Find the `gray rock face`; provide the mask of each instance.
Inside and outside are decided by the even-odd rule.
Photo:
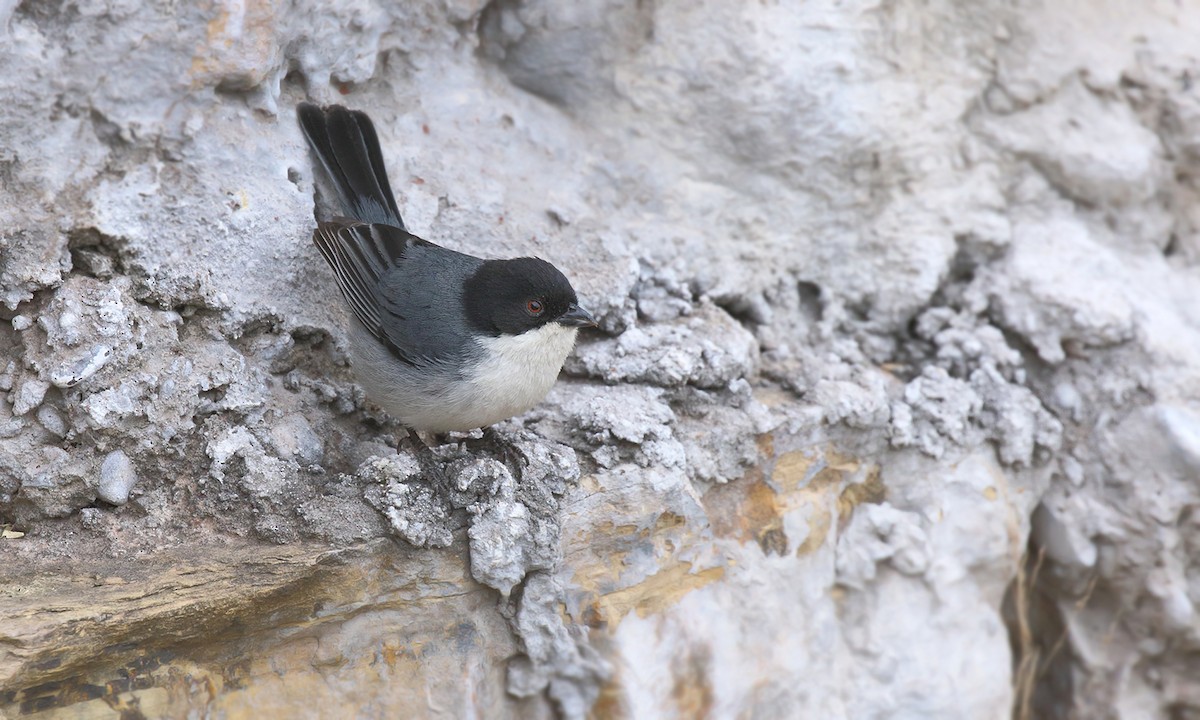
[[[0,5],[0,528],[26,535],[0,540],[13,569],[67,560],[123,563],[153,577],[155,552],[257,543],[282,557],[301,545],[356,559],[337,610],[341,626],[304,665],[330,693],[318,702],[279,701],[296,717],[370,699],[402,716],[407,702],[337,668],[394,666],[398,655],[352,627],[360,611],[376,633],[438,649],[404,656],[403,692],[468,715],[472,696],[489,699],[488,715],[585,714],[599,708],[633,717],[1006,717],[1060,706],[1081,717],[1180,717],[1200,712],[1194,661],[1200,642],[1200,483],[1200,97],[1193,89],[1200,8],[1190,3],[1015,6],[1010,3],[676,3],[435,0],[202,6],[104,1],[78,6],[31,0]],[[292,109],[301,99],[352,104],[376,118],[397,201],[413,233],[478,256],[541,255],[565,270],[602,327],[582,338],[546,402],[499,428],[522,450],[521,473],[477,435],[452,435],[434,446],[444,477],[425,477],[394,426],[355,385],[344,348],[347,321],[331,275],[312,244],[312,175]],[[14,635],[0,659],[0,690],[93,676],[87,666],[38,664],[28,637]],[[325,612],[297,591],[295,607],[254,621],[280,637]],[[265,668],[218,698],[235,705],[266,691]],[[296,668],[294,646],[262,647],[277,668]],[[400,606],[437,630],[414,640]],[[209,703],[171,690],[174,715]],[[472,694],[445,680],[447,667],[468,672]],[[298,562],[291,583],[334,571]]]

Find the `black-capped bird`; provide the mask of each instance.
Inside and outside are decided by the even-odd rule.
[[[318,188],[340,207],[341,216],[320,217],[312,238],[331,268],[356,321],[348,333],[353,371],[369,397],[408,428],[436,433],[483,428],[528,410],[543,399],[555,381],[581,327],[595,325],[591,315],[581,307],[569,280],[552,264],[534,257],[486,260],[449,250],[407,232],[390,188],[375,129],[366,114],[336,105],[324,108],[304,102],[298,106],[299,123],[317,162]]]

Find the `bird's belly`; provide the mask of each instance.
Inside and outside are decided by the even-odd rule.
[[[356,343],[355,374],[370,399],[403,424],[414,429],[433,432],[462,431],[485,427],[525,412],[543,399],[555,381],[574,343],[577,330],[553,324],[520,335],[480,340],[482,349],[481,359],[470,364],[464,373],[440,372],[438,368],[418,369],[408,366],[398,367],[388,351],[377,342],[370,344]]]
[[[543,399],[555,382],[566,358],[574,344],[578,330],[552,323],[519,335],[485,339],[480,342],[484,349],[483,360],[473,368],[465,402],[478,410],[485,420],[474,427],[486,426],[525,412]]]

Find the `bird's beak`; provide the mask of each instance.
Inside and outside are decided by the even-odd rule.
[[[562,325],[570,327],[597,327],[597,323],[589,312],[576,304],[572,303],[564,314],[558,318],[557,322]]]

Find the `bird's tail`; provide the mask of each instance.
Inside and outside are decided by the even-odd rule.
[[[360,222],[389,224],[403,229],[404,225],[389,184],[376,132],[369,117],[361,111],[352,111],[338,104],[325,108],[309,103],[301,103],[297,109],[299,123],[309,145],[329,180],[345,215]]]

